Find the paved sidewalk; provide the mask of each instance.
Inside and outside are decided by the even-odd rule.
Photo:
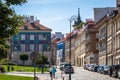
[[[41,76],[40,75],[39,80],[62,80],[61,75],[61,71],[59,69],[58,67],[55,78],[51,79],[50,75],[48,74],[50,76]]]
[[[59,68],[57,68],[57,72],[56,73],[55,78],[51,79],[49,72],[46,72],[43,74],[39,72],[36,72],[36,76],[40,79],[38,80],[63,80],[61,77],[61,72]],[[34,73],[32,72],[9,72],[5,74],[8,75],[12,75],[25,76],[34,77]],[[65,80],[65,79],[64,78],[64,80]]]

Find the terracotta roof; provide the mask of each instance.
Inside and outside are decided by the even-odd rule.
[[[24,25],[19,28],[21,30],[48,30],[53,31],[51,29],[37,22],[31,23],[28,21],[29,22],[25,22]]]
[[[68,34],[67,34],[65,38],[64,39],[65,41],[69,39],[67,38],[70,38],[70,36],[72,36],[76,34],[78,32],[72,32]]]

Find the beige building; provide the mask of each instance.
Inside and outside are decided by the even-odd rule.
[[[114,64],[120,64],[120,13],[118,13],[118,10],[113,10],[113,12],[106,15],[96,24],[96,26],[99,30],[99,46],[100,44],[99,53],[99,64],[113,65]]]
[[[81,29],[78,33],[77,37],[75,41],[75,65],[78,66],[84,66],[85,60],[85,39],[86,41],[85,36],[85,29],[83,29],[85,28]]]
[[[71,60],[71,63],[73,65],[75,65],[75,41],[77,34],[77,33],[73,31],[72,33],[71,31],[71,38],[70,37],[70,34],[67,35],[64,40],[65,42],[65,62],[69,63],[70,61]],[[71,59],[70,60],[70,39],[71,39]]]
[[[95,22],[91,19],[87,19],[86,22],[86,36],[85,34],[86,38],[85,51],[86,51],[85,60],[86,64],[98,64],[99,63],[98,58],[98,29],[95,28]]]

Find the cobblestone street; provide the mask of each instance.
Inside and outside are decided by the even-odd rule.
[[[71,75],[71,80],[120,80],[120,79],[116,78],[113,78],[108,75],[104,75],[96,72],[93,72],[85,70],[81,67],[74,67],[75,72],[76,73]],[[64,77],[64,80],[70,80],[69,79],[69,74],[63,74],[65,73],[61,74],[62,73],[58,68],[57,70],[56,77],[52,79],[53,80],[63,80]],[[49,74],[48,72],[43,74],[39,73],[36,73],[36,74],[39,78],[39,80],[51,80],[50,75]],[[19,72],[15,73],[17,72],[11,72],[6,74],[12,75],[10,74],[14,75],[25,76],[29,76],[33,77],[34,74],[33,73]]]
[[[75,71],[75,74],[72,74],[72,80],[120,80],[120,79],[116,78],[113,78],[108,75],[105,75],[95,72],[88,71],[83,69],[84,68],[78,67],[74,67]],[[65,77],[65,80],[69,80],[68,77],[70,76],[66,75],[62,75]]]

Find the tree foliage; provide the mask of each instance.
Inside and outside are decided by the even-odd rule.
[[[38,59],[36,60],[36,64],[40,65],[43,64],[47,64],[48,63],[48,59],[47,56],[40,55]]]
[[[28,55],[24,53],[20,55],[20,60],[24,61],[23,62],[23,66],[24,64],[24,63],[27,59],[28,61]]]
[[[14,8],[11,6],[17,5],[21,5],[25,3],[26,2],[28,1],[25,0],[0,0],[0,48],[6,48],[5,44],[7,39],[10,38],[10,37],[18,32],[18,28],[23,24],[23,17],[19,15],[16,14]]]
[[[81,29],[85,23],[86,22],[81,22],[77,25],[77,29]]]

